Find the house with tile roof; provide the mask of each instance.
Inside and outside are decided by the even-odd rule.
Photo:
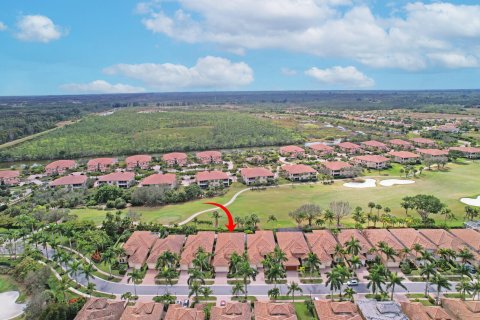
[[[213,306],[211,310],[210,320],[252,320],[252,314],[251,309],[249,303],[233,302],[227,302],[225,306],[221,307],[222,306]]]
[[[231,184],[231,180],[229,174],[225,172],[216,170],[212,171],[207,171],[197,172],[195,177],[195,181],[201,188],[216,187],[227,187]]]
[[[328,299],[322,299],[318,300],[314,300],[314,304],[317,316],[321,320],[363,320],[359,313],[358,309],[354,303],[348,301],[338,302],[334,302]]]
[[[90,297],[87,301],[82,308],[78,313],[74,319],[75,320],[120,320],[122,313],[123,315],[125,302],[121,301],[108,300],[105,298],[98,298]]]
[[[388,144],[389,145],[396,150],[408,150],[413,148],[413,144],[410,142],[400,139],[392,139],[387,142]]]
[[[355,175],[355,171],[353,167],[353,166],[346,162],[340,161],[327,161],[319,164],[319,171],[324,174],[330,176],[334,178],[339,178],[343,177],[345,178],[354,177]]]
[[[443,298],[442,297],[441,302],[443,307],[450,315],[454,320],[480,320],[480,301],[476,300],[477,301],[463,301],[459,299]]]
[[[179,257],[185,241],[185,235],[169,235],[165,238],[157,239],[150,251],[149,255],[146,261],[147,265],[149,269],[154,270],[158,259],[164,252],[168,251],[172,253],[177,254]]]
[[[212,265],[217,273],[220,272],[229,272],[230,259],[233,253],[237,253],[238,255],[242,255],[245,251],[245,233],[240,233],[226,232],[224,233],[218,233],[215,247],[215,251]]]
[[[164,320],[206,320],[205,313],[202,309],[198,308],[193,308],[183,307],[177,304],[170,304],[169,306],[166,314]]]
[[[87,184],[88,177],[85,175],[75,174],[77,175],[71,175],[60,177],[50,182],[49,185],[51,187],[63,187],[71,189],[77,189],[86,188],[86,182]]]
[[[354,143],[348,142],[342,142],[338,144],[337,147],[340,151],[348,154],[356,154],[362,152],[362,149],[360,145]]]
[[[158,174],[153,174],[145,178],[139,183],[139,187],[144,187],[155,186],[167,189],[173,189],[177,187],[177,179],[176,175],[171,173],[164,174],[156,173]]]
[[[410,140],[415,146],[425,148],[425,147],[428,148],[434,147],[436,145],[435,141],[430,139],[419,137],[415,138],[410,139]]]
[[[127,170],[132,171],[136,169],[140,169],[147,170],[150,168],[150,164],[153,158],[149,155],[133,155],[135,156],[130,156],[125,159],[126,166]]]
[[[436,250],[436,246],[422,234],[418,231],[412,228],[397,228],[389,230],[397,240],[399,240],[403,246],[412,250],[415,245],[420,244],[427,252],[434,253]],[[410,251],[410,258],[415,260],[419,258],[420,256],[419,252]],[[421,265],[424,261],[420,261]]]
[[[116,171],[118,172],[114,172],[98,177],[96,184],[96,186],[109,185],[115,186],[121,188],[128,188],[132,186],[136,183],[135,176],[136,175],[132,172],[128,172]]]
[[[47,175],[51,175],[55,174],[62,175],[66,173],[67,171],[75,169],[77,165],[76,161],[72,160],[58,160],[50,163],[45,166],[45,172]]]
[[[166,166],[178,166],[182,167],[186,165],[188,161],[188,157],[186,153],[176,152],[164,154],[161,159],[168,165]]]
[[[277,232],[276,235],[278,244],[281,250],[286,254],[287,260],[284,264],[287,270],[297,270],[300,265],[302,260],[306,258],[310,250],[302,232],[294,231],[289,231],[285,232]]]
[[[473,229],[450,229],[449,232],[461,240],[465,243],[473,250],[478,253],[480,253],[480,232],[478,232]]]
[[[334,153],[334,148],[323,143],[313,143],[308,145],[308,148],[310,152],[316,155],[321,156],[329,155]]]
[[[449,153],[457,152],[461,154],[462,154],[463,157],[470,159],[476,159],[480,158],[480,148],[474,147],[470,147],[465,146],[461,147],[453,147],[449,148]]]
[[[379,155],[364,155],[362,156],[357,156],[352,158],[353,162],[366,168],[379,170],[384,169],[388,167],[389,159],[383,156]]]
[[[294,159],[296,158],[303,157],[305,154],[305,150],[302,148],[297,146],[291,145],[290,146],[286,146],[280,147],[279,151],[280,155],[286,157],[290,159]]]
[[[406,302],[404,301],[400,303],[403,311],[410,319],[421,320],[454,320],[442,307],[436,306],[425,306],[419,302]]]
[[[359,256],[361,260],[363,265],[368,261],[375,260],[376,254],[371,253],[372,246],[369,242],[364,236],[358,229],[342,229],[337,235],[337,240],[343,247],[349,241],[353,238],[354,239],[359,241],[361,248]]]
[[[276,243],[274,237],[273,232],[269,230],[259,230],[252,234],[247,234],[247,252],[249,260],[251,266],[259,269],[263,268],[262,262],[267,255],[274,251]]]
[[[20,182],[19,178],[20,176],[20,171],[14,170],[0,170],[0,185],[18,185]]]
[[[409,320],[407,316],[403,312],[400,306],[397,302],[393,301],[381,301],[361,299],[356,302],[361,314],[365,320]]]
[[[163,317],[164,313],[164,306],[162,303],[148,302],[136,302],[135,305],[126,307],[120,319],[121,320],[159,320]]]
[[[96,158],[94,159],[90,159],[87,163],[87,171],[90,172],[105,172],[111,169],[111,167],[115,165],[118,161],[114,158]]]
[[[126,261],[131,268],[140,269],[145,263],[151,249],[154,245],[157,240],[159,239],[157,235],[149,231],[134,231],[123,247],[126,257],[121,257],[121,263]]]
[[[381,152],[385,151],[389,149],[387,145],[384,143],[374,140],[368,140],[370,141],[365,141],[360,144],[363,149],[374,152]]]
[[[432,149],[417,149],[416,152],[421,155],[424,160],[433,160],[431,161],[439,160],[443,160],[448,159],[448,150]]]
[[[378,248],[380,242],[385,243],[394,249],[399,256],[404,246],[386,229],[366,229],[363,233],[368,241],[374,246]],[[393,262],[390,258],[388,261],[386,256],[378,250],[378,254],[379,254],[384,264],[388,267],[399,267],[400,260],[397,256]]]
[[[266,302],[256,301],[254,304],[254,320],[297,320],[295,309],[292,303],[282,303]]]
[[[313,181],[317,180],[317,171],[311,167],[307,165],[301,164],[294,164],[290,165],[285,165],[281,166],[281,174],[287,179],[291,181]]]
[[[252,168],[244,168],[240,169],[240,173],[244,184],[249,185],[254,185],[261,184],[261,185],[274,183],[275,179],[275,175],[269,170],[265,168],[261,167],[254,167]]]
[[[397,163],[404,164],[413,164],[418,163],[421,157],[419,155],[409,151],[392,151],[387,154],[387,155],[392,158],[393,161]]]
[[[196,155],[197,160],[202,164],[217,164],[222,163],[222,156],[221,152],[217,151],[205,151],[201,152],[197,152]]]
[[[333,255],[335,252],[335,248],[338,243],[334,237],[329,230],[313,230],[313,233],[304,233],[311,252],[316,254],[319,259],[321,263],[320,268],[324,269],[331,266],[333,259]]]
[[[199,248],[201,248],[208,253],[212,253],[215,239],[215,233],[211,231],[201,231],[196,234],[188,236],[186,241],[181,255],[180,264],[180,270],[186,271],[191,268],[194,268],[192,263]]]

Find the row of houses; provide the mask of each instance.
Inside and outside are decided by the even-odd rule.
[[[399,258],[395,261],[389,260],[377,249],[379,243],[385,243],[390,246],[400,255],[405,247],[411,249],[417,244],[421,244],[424,249],[434,254],[440,248],[447,248],[457,251],[464,249],[470,250],[476,257],[470,262],[477,265],[480,261],[480,233],[472,229],[453,229],[449,231],[441,229],[425,229],[417,230],[410,228],[402,229],[368,229],[361,231],[354,229],[343,229],[335,236],[328,230],[315,230],[311,233],[304,233],[297,231],[282,232],[258,231],[253,234],[233,233],[220,233],[216,234],[212,231],[203,231],[187,237],[180,235],[170,235],[160,240],[156,234],[146,231],[135,231],[124,245],[126,256],[121,258],[121,262],[126,263],[133,268],[140,268],[146,263],[149,269],[154,269],[158,258],[163,252],[168,251],[178,254],[180,258],[180,270],[187,270],[193,267],[192,263],[198,250],[202,248],[205,252],[214,254],[212,265],[216,272],[228,272],[230,258],[233,253],[242,254],[246,251],[248,255],[251,266],[259,269],[263,269],[262,262],[267,254],[273,251],[276,245],[286,254],[287,260],[284,266],[289,270],[297,270],[310,252],[316,253],[321,262],[321,268],[328,268],[334,261],[335,249],[338,244],[343,245],[353,238],[359,241],[361,248],[359,256],[363,264],[374,259],[379,256],[385,264],[391,267],[399,267]],[[411,257],[414,261],[417,257],[411,252]]]

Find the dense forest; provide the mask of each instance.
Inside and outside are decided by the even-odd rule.
[[[282,128],[265,119],[260,119],[247,113],[231,111],[176,111],[144,113],[134,109],[124,109],[109,115],[88,115],[75,124],[69,125],[13,147],[5,149],[0,152],[0,160],[16,160],[70,158],[75,158],[102,155],[123,155],[135,153],[158,153],[174,151],[186,151],[210,149],[235,148],[254,146],[264,146],[297,143],[303,140],[301,136],[288,129]]]

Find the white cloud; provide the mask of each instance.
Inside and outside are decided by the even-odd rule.
[[[61,89],[67,92],[76,93],[134,93],[145,92],[145,89],[140,87],[136,87],[124,84],[110,84],[109,82],[102,80],[96,80],[89,83],[71,83],[62,85]]]
[[[20,17],[17,23],[17,29],[16,36],[19,40],[33,42],[38,42],[47,43],[54,40],[57,40],[67,33],[61,26],[55,25],[53,21],[49,18],[45,16],[41,15],[26,15],[21,17]]]
[[[368,77],[358,70],[353,66],[342,67],[340,66],[336,66],[329,68],[325,69],[321,69],[314,67],[309,69],[305,71],[305,74],[324,84],[335,86],[339,86],[351,88],[364,88],[371,87],[375,84],[374,80]]]
[[[158,89],[167,89],[174,90],[178,88],[233,88],[248,85],[253,81],[253,71],[246,63],[242,62],[234,63],[227,59],[211,56],[207,56],[197,60],[196,65],[189,67],[183,65],[167,63],[163,64],[146,63],[140,64],[118,64],[104,69],[105,73],[111,75],[121,75],[144,82],[147,86]]]
[[[296,52],[302,52],[328,58],[330,57],[352,59],[365,65],[380,68],[399,68],[407,70],[418,70],[436,66],[451,67],[473,67],[480,58],[478,39],[480,35],[480,5],[458,5],[441,2],[430,3],[414,2],[399,8],[395,7],[390,8],[391,12],[384,17],[373,14],[370,8],[362,4],[369,2],[341,0],[232,0],[228,1],[206,0],[177,0],[180,9],[169,15],[156,6],[150,6],[148,10],[143,10],[145,15],[142,21],[146,28],[155,33],[161,33],[178,40],[190,43],[214,43],[227,50],[241,53],[250,49],[278,48]],[[464,56],[466,61],[461,61],[458,56]]]
[[[3,31],[7,29],[7,27],[4,23],[0,21],[0,31]]]
[[[296,70],[285,67],[283,68],[281,68],[281,73],[286,76],[294,76],[298,73],[297,72]]]

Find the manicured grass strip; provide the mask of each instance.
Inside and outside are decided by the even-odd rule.
[[[294,304],[295,310],[297,317],[298,320],[308,320],[317,319],[316,316],[314,317],[311,315],[307,308],[306,304],[303,302],[295,302]]]

